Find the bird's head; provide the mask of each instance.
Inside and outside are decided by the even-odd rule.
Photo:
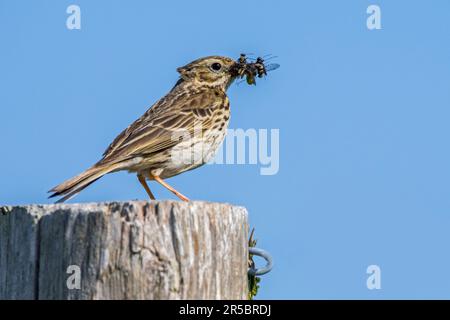
[[[177,69],[184,81],[190,81],[200,86],[217,87],[226,90],[236,77],[235,69],[236,61],[228,57],[216,56],[210,56],[198,59],[184,66]]]

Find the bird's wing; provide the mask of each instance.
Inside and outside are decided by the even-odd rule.
[[[111,144],[105,152],[101,163],[122,161],[132,157],[154,153],[175,146],[185,134],[193,135],[195,130],[201,127],[202,132],[208,129],[213,125],[211,116],[214,111],[228,105],[228,99],[223,91],[212,89],[200,89],[196,91],[182,92],[175,94],[170,93],[159,101],[142,116],[121,133]]]

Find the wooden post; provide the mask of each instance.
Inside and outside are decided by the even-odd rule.
[[[200,202],[185,203],[172,201],[150,202],[133,201],[121,203],[116,202],[106,203],[39,205],[0,207],[0,299],[247,299],[248,230],[247,213],[244,208],[223,204]]]

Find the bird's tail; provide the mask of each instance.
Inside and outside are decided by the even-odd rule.
[[[122,165],[118,164],[113,164],[103,165],[95,165],[87,170],[72,178],[66,181],[51,189],[49,192],[54,192],[48,197],[50,198],[58,196],[64,196],[55,203],[60,203],[65,201],[71,198],[77,194],[85,188],[100,178],[104,175],[111,172],[115,170]]]

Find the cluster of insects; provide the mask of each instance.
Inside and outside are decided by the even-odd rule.
[[[255,77],[259,77],[260,78],[266,75],[268,71],[274,70],[280,67],[278,63],[265,64],[265,61],[263,57],[257,57],[255,61],[249,62],[247,60],[247,55],[242,53],[238,59],[236,63],[235,68],[238,77],[242,78],[246,77],[246,80],[249,85],[256,84]],[[269,59],[274,58],[270,57]]]

